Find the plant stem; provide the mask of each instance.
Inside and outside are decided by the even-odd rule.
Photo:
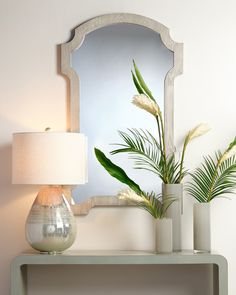
[[[187,135],[185,139],[182,152],[180,165],[179,176],[178,180],[177,181],[179,184],[182,181],[183,177],[182,172],[183,174],[183,166],[185,154],[187,146],[189,142],[189,136]]]
[[[160,127],[159,116],[156,116],[156,118],[158,129],[158,133],[160,145],[161,152],[162,150],[162,140]]]
[[[169,182],[167,171],[167,158],[166,151],[165,134],[164,125],[162,117],[162,116],[161,112],[159,116],[160,117],[161,129],[162,136],[163,150],[164,166],[164,171],[163,175],[165,180],[164,182],[166,183],[170,183]]]

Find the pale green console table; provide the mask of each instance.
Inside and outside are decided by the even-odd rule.
[[[214,285],[214,295],[228,295],[228,269],[226,260],[222,255],[205,253],[197,254],[186,252],[167,254],[155,254],[147,252],[135,251],[69,251],[59,255],[52,255],[33,253],[27,253],[17,256],[13,261],[11,267],[11,295],[27,295],[27,266],[30,265],[143,265],[149,265],[153,264],[164,265],[184,265],[188,264],[195,265],[213,265]]]

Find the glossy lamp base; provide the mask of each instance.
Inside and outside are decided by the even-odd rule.
[[[69,204],[62,191],[61,187],[53,186],[46,187],[39,191],[38,195],[35,200],[29,213],[26,223],[26,238],[31,247],[43,253],[52,254],[59,254],[70,247],[74,242],[76,235],[76,222]]]

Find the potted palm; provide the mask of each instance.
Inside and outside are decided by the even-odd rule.
[[[221,151],[215,152],[215,156],[213,157],[209,155],[205,157],[199,168],[196,168],[194,172],[190,173],[191,179],[186,189],[190,196],[194,197],[198,201],[194,205],[194,209],[193,213],[194,217],[193,221],[194,225],[194,250],[197,251],[209,252],[211,248],[210,213],[210,205],[213,200],[220,197],[224,197],[228,194],[234,193],[234,189],[236,186],[236,136],[234,139],[224,151],[223,154]]]
[[[154,218],[156,226],[156,251],[160,253],[164,253],[172,252],[173,247],[172,244],[172,219],[165,218],[166,211],[172,204],[176,200],[173,198],[169,198],[163,199],[162,196],[157,194],[153,192],[149,193],[142,190],[139,185],[135,183],[132,179],[130,179],[123,169],[116,165],[104,155],[104,153],[98,149],[95,148],[95,154],[97,158],[100,163],[107,171],[111,176],[115,178],[119,181],[127,185],[130,188],[125,189],[118,193],[118,198],[123,199],[131,203],[136,205],[145,210]]]
[[[164,218],[167,210],[175,200],[174,198],[163,199],[161,195],[158,195],[153,192],[149,193],[142,192],[140,195],[136,194],[132,189],[126,189],[121,191],[118,195],[119,199],[123,199],[137,205],[143,209],[149,212],[153,217],[155,221],[156,229],[156,253],[168,253],[172,252],[173,248],[172,237],[172,219],[168,218]]]
[[[171,197],[177,200],[172,206],[169,206],[165,216],[173,219],[173,249],[176,251],[181,250],[181,225],[182,203],[182,198],[183,192],[182,181],[188,171],[184,168],[184,160],[187,147],[190,142],[195,138],[207,132],[210,128],[205,124],[200,124],[188,132],[184,140],[183,146],[180,158],[177,161],[175,152],[167,153],[166,139],[163,116],[161,110],[154,97],[144,80],[135,62],[133,62],[134,68],[132,72],[132,79],[138,94],[133,97],[132,103],[152,115],[157,128],[157,136],[153,136],[150,132],[144,130],[130,129],[127,132],[119,131],[119,134],[122,140],[122,143],[118,143],[118,148],[111,151],[112,155],[120,153],[126,153],[130,154],[130,158],[134,161],[134,168],[146,170],[153,173],[162,180],[163,184],[162,193],[164,199]],[[103,153],[98,155],[98,148],[95,153],[99,161],[109,173],[109,166],[111,162]],[[124,178],[120,179],[120,181],[124,182]],[[121,169],[117,165],[117,169]],[[140,193],[134,190],[138,194]]]

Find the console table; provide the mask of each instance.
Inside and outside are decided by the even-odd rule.
[[[187,265],[185,264],[197,265],[202,264],[213,265],[214,285],[214,294],[221,295],[228,295],[228,271],[226,259],[222,255],[206,253],[196,254],[190,252],[185,252],[166,254],[155,254],[147,252],[137,251],[68,251],[58,255],[52,255],[36,253],[24,253],[16,257],[11,264],[11,295],[27,295],[27,266],[30,265],[143,265],[149,265],[153,264],[166,265]]]

